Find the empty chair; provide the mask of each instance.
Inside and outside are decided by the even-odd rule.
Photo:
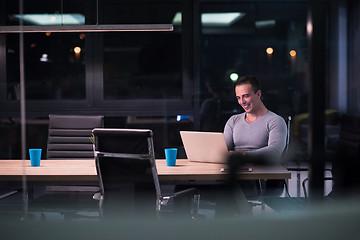
[[[336,191],[340,186],[344,196],[360,193],[360,179],[358,176],[358,171],[360,166],[359,162],[360,154],[360,115],[353,115],[345,114],[341,117],[340,128],[340,132],[338,146],[338,153],[337,157],[333,162],[333,174],[335,183],[334,184],[339,186],[334,186]]]
[[[47,159],[71,159],[94,158],[93,145],[90,139],[92,133],[92,129],[97,128],[102,128],[104,125],[103,116],[68,115],[49,115],[49,129],[47,147]]]
[[[100,128],[104,127],[104,123],[103,116],[99,115],[49,115],[49,125],[47,147],[47,159],[62,159],[66,160],[77,159],[90,159],[94,158],[94,153],[92,135],[92,130],[95,128]],[[46,189],[48,190],[59,190],[92,191],[94,192],[99,191],[98,182],[78,182],[80,183],[62,184],[67,186],[70,185],[74,187],[68,188],[51,186]],[[90,186],[90,188],[83,187],[79,188],[74,186]]]
[[[147,217],[160,216],[161,211],[163,206],[167,204],[168,200],[174,197],[184,197],[183,204],[179,210],[179,213],[191,216],[189,206],[194,203],[193,217],[197,214],[197,209],[199,202],[199,196],[197,190],[193,188],[168,195],[163,195],[161,191],[156,168],[153,141],[153,133],[151,130],[129,129],[94,129],[93,133],[95,137],[96,165],[100,182],[101,194],[100,207],[104,217],[123,217],[128,215],[136,217]],[[184,206],[189,211],[185,213]],[[192,203],[191,199],[195,200]]]
[[[103,116],[69,115],[49,115],[49,129],[46,155],[48,160],[55,159],[61,159],[65,161],[70,161],[73,159],[94,159],[94,151],[92,139],[92,130],[95,128],[100,128],[104,126]],[[44,218],[47,212],[59,212],[64,215],[65,219],[72,218],[70,219],[88,217],[80,213],[82,211],[93,211],[98,213],[97,201],[92,198],[97,196],[96,192],[100,191],[98,181],[61,182],[59,181],[51,185],[46,185],[45,189],[40,196],[33,199],[29,202],[29,209],[40,209]],[[71,168],[71,162],[68,167]]]
[[[324,177],[324,180],[329,180],[333,181],[333,187],[332,191],[329,196],[336,199],[337,198],[350,197],[353,195],[358,195],[360,192],[360,179],[358,176],[358,170],[360,166],[359,162],[360,152],[360,116],[345,114],[341,116],[340,125],[339,140],[338,140],[336,157],[332,161],[332,177]],[[306,195],[307,195],[306,183],[310,179],[308,178],[303,181],[303,188]]]

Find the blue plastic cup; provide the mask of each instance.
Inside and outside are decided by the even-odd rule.
[[[165,154],[167,165],[168,166],[174,166],[176,165],[177,149],[178,148],[166,148],[165,150]]]
[[[29,149],[30,160],[31,162],[31,166],[40,166],[40,162],[42,149]]]

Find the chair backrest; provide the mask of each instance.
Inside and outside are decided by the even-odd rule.
[[[284,118],[287,125],[287,129],[286,142],[285,148],[281,156],[281,162],[282,164],[286,164],[288,160],[288,154],[290,142],[290,135],[291,123],[292,117],[290,116],[288,116]]]
[[[47,159],[71,159],[94,158],[93,143],[92,145],[91,139],[92,129],[104,127],[104,123],[103,116],[68,115],[49,115],[49,123],[47,147]]]
[[[336,158],[333,159],[332,164],[332,174],[334,182],[333,189],[334,196],[337,196],[336,193],[347,194],[359,194],[360,184],[360,179],[358,176],[358,171],[360,167],[360,161],[359,163],[360,153],[360,116],[357,116],[345,114],[340,117],[340,127],[339,140],[337,145],[338,149]]]
[[[135,129],[121,129],[107,128],[99,129],[96,128],[92,131],[95,138],[95,155],[96,165],[101,191],[103,198],[102,208],[107,216],[116,214],[120,215],[125,213],[130,214],[139,213],[143,214],[147,212],[153,215],[155,210],[155,205],[161,194],[155,162],[155,156],[153,142],[153,133],[151,130]]]
[[[153,141],[153,134],[152,130],[144,129],[122,129],[106,128],[100,129],[96,128],[92,131],[95,138],[95,145],[96,163],[101,187],[103,192],[115,189],[122,186],[127,183],[133,183],[137,185],[151,186],[152,190],[156,195],[161,196],[160,187],[155,162],[155,157]]]
[[[208,99],[203,103],[200,114],[200,120],[201,130],[211,132],[211,131],[216,132],[223,132],[226,123],[231,116],[239,113],[242,111],[234,98],[225,96],[227,97],[224,97]]]
[[[340,127],[339,144],[338,143],[339,152],[341,155],[352,158],[358,160],[357,158],[360,156],[360,116],[353,116],[345,114],[341,117]]]

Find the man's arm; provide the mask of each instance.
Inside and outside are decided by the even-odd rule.
[[[261,157],[277,162],[280,160],[281,155],[285,148],[286,144],[287,129],[285,121],[280,117],[278,117],[273,119],[273,120],[269,122],[269,130],[268,145],[265,147],[261,148],[251,151],[247,152],[247,155],[253,157]]]
[[[233,118],[232,116],[227,122],[224,128],[224,135],[226,144],[229,151],[233,151],[234,149],[233,132],[233,127],[234,123]]]

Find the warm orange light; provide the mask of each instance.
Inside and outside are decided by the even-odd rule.
[[[269,55],[272,55],[273,53],[273,48],[269,47],[266,49],[266,53]]]
[[[86,34],[82,33],[79,35],[79,37],[81,40],[85,39],[85,35]]]
[[[50,36],[51,34],[51,32],[46,32],[46,34],[45,32],[46,36]]]
[[[81,48],[79,47],[75,47],[74,50],[75,53],[78,54],[81,52]]]
[[[295,57],[296,55],[296,51],[295,50],[291,50],[289,53],[291,57]]]
[[[31,48],[35,48],[36,47],[36,43],[31,43],[30,46]]]

